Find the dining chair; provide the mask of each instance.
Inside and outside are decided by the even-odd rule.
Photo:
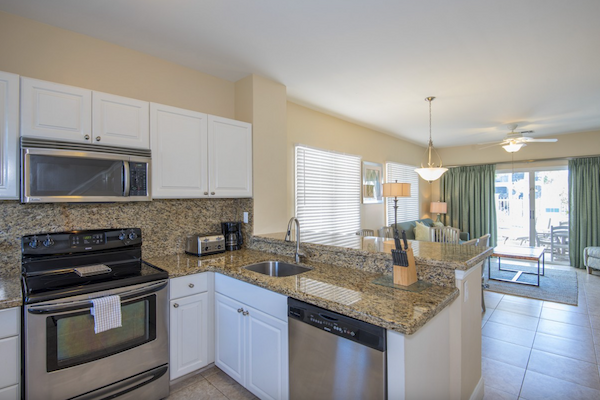
[[[430,227],[430,241],[435,242],[453,244],[458,244],[460,237],[460,230],[457,228],[442,226],[444,227]]]
[[[475,238],[464,242],[460,244],[465,245],[470,245],[477,246],[479,241],[479,238]]]
[[[484,274],[485,269],[486,265],[490,262],[489,257],[482,263],[482,310],[485,314],[486,309],[484,295],[484,289],[488,289],[489,285],[485,283]],[[477,246],[488,247],[489,247],[490,235],[489,233],[478,238],[478,242]]]
[[[374,230],[370,229],[361,229],[357,231],[356,230],[356,235],[363,236],[375,236]]]
[[[378,236],[384,238],[389,239],[393,239],[394,237],[394,235],[393,228],[389,226],[384,226],[378,230]]]

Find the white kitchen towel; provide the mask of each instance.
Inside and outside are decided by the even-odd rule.
[[[120,297],[117,294],[112,296],[109,296],[92,299],[93,306],[90,313],[94,316],[94,330],[96,334],[115,328],[122,326],[121,303]]]

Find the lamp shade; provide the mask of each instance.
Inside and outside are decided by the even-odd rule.
[[[411,187],[410,183],[402,183],[395,182],[391,183],[383,183],[383,197],[410,197],[411,195],[410,190],[411,192]]]
[[[449,169],[440,167],[434,168],[435,167],[431,167],[429,168],[421,168],[415,169],[415,173],[416,171],[420,176],[423,179],[430,182],[434,181],[440,178],[440,177]]]
[[[445,202],[431,202],[430,208],[430,212],[433,214],[446,214],[447,212],[447,203]]]
[[[519,151],[525,144],[524,143],[520,143],[512,142],[512,140],[509,144],[502,146],[507,152],[512,153]]]

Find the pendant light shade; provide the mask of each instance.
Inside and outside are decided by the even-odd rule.
[[[437,152],[433,147],[433,144],[431,136],[431,103],[436,97],[427,97],[425,100],[429,102],[429,132],[430,134],[428,147],[426,151],[428,158],[427,167],[424,167],[422,163],[420,168],[415,169],[415,171],[421,178],[430,182],[434,181],[440,178],[448,169],[443,167],[441,158]],[[433,151],[439,160],[439,166],[432,162],[432,153]]]
[[[510,141],[509,143],[503,146],[502,146],[507,152],[512,153],[519,151],[525,144],[523,143],[519,143],[514,141]]]

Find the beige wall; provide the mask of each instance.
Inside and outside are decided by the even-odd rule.
[[[235,83],[236,109],[236,118],[253,123],[253,167],[254,185],[253,189],[254,197],[254,230],[255,234],[278,232],[285,230],[288,217],[287,210],[287,174],[286,167],[287,163],[286,108],[286,86],[257,75],[252,75]]]
[[[424,154],[425,148],[392,137],[388,135],[335,118],[288,101],[287,113],[288,155],[288,212],[290,216],[294,214],[294,147],[297,143],[322,149],[361,156],[363,161],[379,163],[394,162],[403,163],[411,165],[419,165]],[[362,204],[361,209],[362,228],[378,229],[385,224],[384,204]],[[428,215],[430,197],[430,185],[421,179],[420,186],[421,215]]]
[[[0,12],[0,70],[10,72],[24,76],[61,83],[202,112],[234,119],[234,84],[230,82],[145,54],[83,35],[10,14]]]

